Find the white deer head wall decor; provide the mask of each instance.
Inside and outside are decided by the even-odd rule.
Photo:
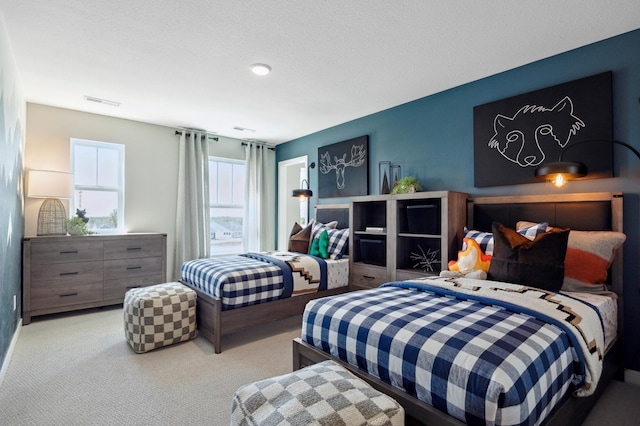
[[[334,169],[336,173],[336,185],[338,189],[344,189],[345,185],[345,180],[344,173],[346,168],[351,167],[359,167],[364,164],[367,150],[365,149],[364,145],[353,145],[351,148],[351,158],[347,161],[346,159],[347,153],[344,153],[341,159],[334,155],[333,164],[328,151],[322,154],[320,160],[320,171],[324,174],[328,174]]]
[[[365,135],[324,146],[318,148],[318,188],[319,198],[342,197],[364,195],[368,195],[369,174],[368,155],[368,147],[369,135]]]

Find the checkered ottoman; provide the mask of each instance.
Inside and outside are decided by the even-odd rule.
[[[393,426],[404,425],[404,409],[393,399],[375,389],[333,361],[325,361],[291,373],[241,386],[234,394],[232,405],[231,425],[245,426],[264,425],[276,426],[311,425],[351,426],[356,425],[386,425]]]
[[[170,282],[151,286],[131,289],[126,293],[123,308],[125,337],[136,353],[143,353],[164,346],[188,340],[196,336],[196,292],[177,282]]]

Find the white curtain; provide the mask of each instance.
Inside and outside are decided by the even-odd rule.
[[[207,135],[192,131],[188,133],[184,131],[180,137],[177,208],[176,223],[176,238],[174,274],[179,279],[181,266],[184,261],[200,258],[210,257],[210,226],[209,193],[209,172],[208,167],[209,153]]]
[[[245,149],[246,171],[245,216],[244,246],[246,251],[265,251],[274,249],[275,241],[275,212],[276,208],[275,195],[275,152],[264,145],[258,143],[246,142]]]

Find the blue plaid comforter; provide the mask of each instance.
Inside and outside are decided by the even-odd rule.
[[[300,281],[308,285],[310,275],[305,272],[295,268],[295,261],[304,257],[313,258],[318,265],[319,272],[311,288],[315,291],[327,289],[326,262],[322,259],[311,256],[281,252],[249,253],[239,255],[215,258],[198,259],[185,262],[181,267],[181,280],[186,283],[222,301],[222,310],[228,310],[271,301],[304,293],[295,291]]]
[[[561,322],[545,317],[538,319],[527,309],[513,309],[512,303],[475,298],[463,293],[458,298],[450,288],[441,289],[426,280],[422,283],[410,282],[391,283],[379,288],[355,292],[309,302],[303,315],[302,340],[390,384],[468,424],[497,425],[538,425],[568,391],[580,388],[594,388],[598,378],[597,365],[600,340],[588,343],[590,354],[583,355],[574,334],[563,330]],[[581,307],[576,307],[584,317],[591,315]],[[549,296],[556,305],[559,297]],[[597,366],[590,370],[587,361]],[[523,304],[532,305],[531,298]]]

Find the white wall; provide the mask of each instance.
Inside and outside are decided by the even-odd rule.
[[[173,265],[174,253],[179,139],[172,128],[37,104],[27,103],[25,170],[36,169],[70,171],[70,139],[75,138],[123,144],[125,148],[125,226],[127,232],[151,232],[166,233],[168,238],[167,245],[168,277],[174,277]],[[239,140],[221,137],[219,142],[211,142],[210,155],[244,159],[244,151]],[[35,236],[37,231],[37,216],[42,200],[25,198],[25,236]]]

